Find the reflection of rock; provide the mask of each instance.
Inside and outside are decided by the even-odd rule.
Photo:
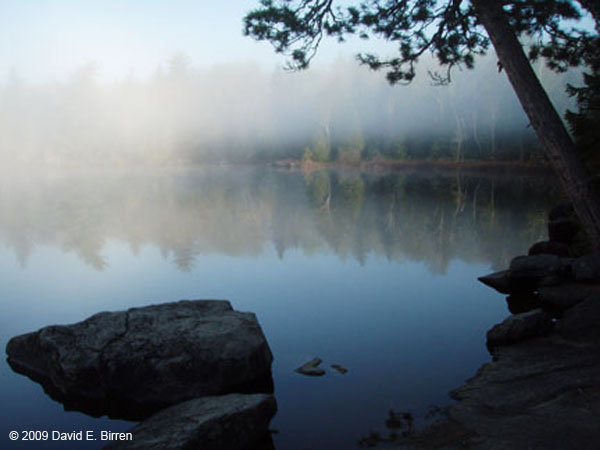
[[[105,448],[113,450],[169,450],[190,449],[215,450],[235,450],[258,449],[265,450],[273,448],[268,431],[268,423],[277,410],[274,396],[266,394],[230,394],[225,396],[207,397],[187,401],[168,408],[157,413],[131,430],[133,440],[116,442]]]
[[[102,312],[74,325],[46,327],[36,332],[14,337],[7,345],[8,361],[14,370],[40,382],[52,397],[64,403],[66,409],[77,409],[93,415],[109,414],[114,417],[133,419],[143,418],[164,407],[197,397],[235,392],[272,392],[271,364],[272,355],[254,314],[233,311],[228,301],[183,301],[131,309],[120,312]]]
[[[321,363],[323,359],[316,357],[297,368],[295,371],[301,374],[309,376],[321,376],[325,374],[325,370],[318,367]]]
[[[512,344],[527,339],[548,334],[552,328],[552,321],[550,316],[539,308],[528,312],[512,315],[499,324],[496,325],[487,332],[487,343],[488,347],[493,347]]]
[[[331,366],[334,370],[338,371],[341,375],[345,375],[348,371],[349,370],[345,367],[339,364],[332,364]]]

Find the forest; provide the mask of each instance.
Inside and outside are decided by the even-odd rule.
[[[509,85],[493,57],[482,58],[476,71],[457,71],[449,85],[439,86],[428,76],[419,77],[409,86],[390,86],[380,75],[341,57],[328,65],[299,73],[275,69],[269,72],[255,64],[242,62],[194,68],[184,54],[176,54],[148,78],[139,79],[132,75],[116,81],[105,81],[97,64],[89,63],[63,81],[32,84],[14,71],[0,87],[0,161],[5,165],[58,167],[88,165],[104,166],[135,165],[153,166],[164,165],[176,166],[215,163],[271,162],[286,159],[353,164],[365,161],[442,160],[461,162],[472,160],[538,163],[543,161],[536,138]],[[574,108],[575,101],[564,92],[567,84],[581,85],[581,70],[572,70],[563,74],[555,74],[540,63],[536,68],[560,113]],[[422,70],[436,70],[432,60],[423,59]]]

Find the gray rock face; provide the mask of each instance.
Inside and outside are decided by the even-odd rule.
[[[498,348],[493,361],[483,366],[474,377],[451,395],[460,401],[449,409],[449,417],[453,424],[466,428],[471,436],[468,448],[483,450],[502,449],[519,449],[562,450],[567,449],[596,450],[600,441],[600,360],[598,356],[600,348],[597,344],[567,341],[553,334],[549,336],[525,341],[517,345]]]
[[[523,293],[534,292],[539,286],[550,286],[559,284],[572,279],[572,259],[568,258],[562,258],[555,255],[547,254],[537,254],[535,255],[518,256],[511,261],[509,269],[479,277],[478,280],[504,294]]]
[[[565,243],[549,241],[541,241],[534,244],[530,247],[528,251],[528,255],[532,255],[545,254],[555,255],[561,257],[568,257],[570,252],[569,246]]]
[[[487,332],[487,343],[488,347],[493,347],[513,344],[531,338],[548,334],[552,328],[552,322],[551,317],[539,308],[528,312],[512,315],[499,324],[496,325]]]
[[[64,404],[66,409],[76,409],[92,415],[108,414],[113,417],[137,420],[146,417],[164,407],[198,397],[236,392],[273,392],[271,372],[272,354],[254,314],[233,311],[229,302],[212,300],[167,303],[117,312],[102,312],[73,325],[45,327],[41,330],[12,338],[7,346],[8,361],[13,369],[41,383],[49,395]]]
[[[509,271],[509,278],[513,292],[534,289],[540,286],[549,285],[553,285],[563,282],[570,274],[570,260],[566,258],[561,258],[555,255],[543,254],[538,255],[524,256],[518,256],[511,261]]]
[[[104,448],[108,450],[176,450],[191,449],[214,450],[246,450],[259,448],[264,450],[273,448],[268,431],[269,422],[276,411],[276,403],[273,395],[263,394],[231,394],[222,396],[201,398],[187,401],[163,410],[131,429],[132,441],[115,441]]]
[[[600,296],[600,285],[596,285],[577,283],[569,283],[556,286],[540,287],[537,292],[543,308],[551,311],[560,313],[567,309],[572,307],[589,297],[595,295]]]
[[[557,331],[563,338],[579,341],[596,341],[600,342],[600,295],[591,296],[570,309],[566,310],[562,317],[557,324]]]

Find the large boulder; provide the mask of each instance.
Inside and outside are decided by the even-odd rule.
[[[8,362],[14,370],[40,382],[50,396],[64,404],[66,409],[76,409],[92,415],[107,414],[112,417],[136,420],[146,417],[164,407],[199,397],[237,392],[273,392],[271,370],[272,354],[254,314],[234,311],[228,301],[205,300],[189,301],[185,300],[116,312],[101,312],[77,324],[49,326],[35,332],[12,338],[7,345]]]
[[[554,313],[560,313],[572,307],[591,296],[595,295],[600,297],[600,285],[577,283],[567,283],[562,285],[540,287],[538,290],[538,296],[543,308]]]
[[[511,261],[509,269],[479,277],[478,280],[504,294],[525,293],[535,292],[539,286],[550,286],[559,284],[572,278],[571,266],[572,260],[569,258],[562,258],[558,256],[549,254],[538,254],[536,255],[525,255],[516,257]]]
[[[539,308],[528,312],[512,315],[499,324],[496,325],[487,332],[487,345],[491,348],[503,345],[509,345],[531,338],[546,335],[552,330],[552,321],[551,317]]]
[[[509,269],[509,278],[513,289],[523,290],[534,289],[540,286],[558,284],[570,277],[570,264],[571,260],[567,258],[561,258],[555,255],[543,254],[523,256],[517,256],[511,261]]]
[[[251,450],[258,449],[262,450],[273,449],[268,429],[269,423],[276,411],[276,403],[273,395],[263,394],[231,394],[223,396],[207,397],[186,401],[159,412],[130,430],[130,440],[115,441],[104,448],[108,450],[178,450],[191,449],[214,450]]]
[[[575,218],[567,217],[561,217],[548,221],[548,236],[550,241],[555,242],[559,242],[567,244],[570,244],[574,239],[579,230],[579,223]]]
[[[544,254],[555,255],[561,257],[568,257],[570,254],[570,249],[568,245],[564,243],[560,242],[552,241],[539,241],[534,244],[530,247],[528,251],[528,255],[533,255]]]

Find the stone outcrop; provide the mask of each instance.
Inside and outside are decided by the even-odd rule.
[[[549,219],[549,242],[535,244],[530,250],[530,255],[513,259],[509,269],[482,277],[480,281],[504,294],[512,294],[506,299],[510,310],[519,313],[511,316],[487,332],[487,341],[493,360],[482,366],[473,378],[450,394],[458,401],[447,409],[444,420],[411,438],[395,450],[406,449],[542,450],[561,450],[566,449],[597,450],[600,440],[600,308],[600,253],[594,253],[574,258],[564,258],[567,249],[569,255],[578,253],[572,250],[578,227],[572,216],[572,207],[563,205],[552,210]]]
[[[7,346],[8,362],[14,370],[40,382],[50,396],[64,404],[66,409],[76,409],[96,416],[106,414],[112,417],[135,420],[142,419],[168,406],[199,397],[232,393],[273,392],[271,370],[272,354],[254,314],[234,311],[228,301],[198,300],[160,304],[118,312],[101,312],[77,324],[49,326],[35,332],[11,338]]]
[[[276,410],[275,398],[268,394],[230,394],[225,396],[207,397],[186,401],[158,412],[140,424],[131,429],[132,437],[131,441],[115,441],[104,448],[110,450],[172,450],[191,449],[214,450],[272,450],[273,446],[268,430],[269,423]]]
[[[591,296],[600,296],[600,285],[594,284],[587,284],[570,282],[565,284],[543,287],[538,288],[538,295],[541,305],[544,309],[553,313],[559,314],[581,302]]]
[[[481,367],[473,378],[450,394],[457,402],[446,409],[443,420],[392,449],[455,450],[466,448],[473,450],[562,450],[567,449],[596,450],[600,441],[600,332],[600,296],[591,296],[567,310],[545,336],[532,336],[510,344],[492,346],[493,360]],[[539,316],[539,309],[531,313]]]
[[[555,255],[561,257],[570,257],[570,249],[568,245],[564,243],[560,242],[552,241],[539,241],[531,246],[528,251],[528,255],[533,255],[544,254]]]
[[[492,348],[504,345],[508,345],[528,339],[549,334],[552,329],[552,320],[550,316],[540,308],[528,312],[512,315],[499,324],[496,325],[487,332],[487,344],[488,348]]]
[[[573,282],[592,283],[600,283],[600,253],[592,253],[575,258],[565,258],[554,255],[546,254],[519,256],[511,261],[509,269],[479,277],[478,280],[501,293],[506,294],[538,292],[542,288],[549,286],[555,286]]]

